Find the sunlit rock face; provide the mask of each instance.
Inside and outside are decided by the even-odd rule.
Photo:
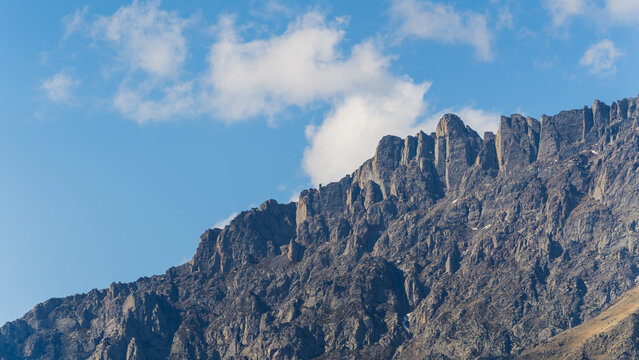
[[[161,275],[40,304],[22,318],[0,328],[0,359],[344,359],[415,359],[516,358],[543,341],[596,317],[635,285],[639,272],[639,100],[631,97],[609,105],[596,101],[592,106],[535,119],[515,114],[500,119],[497,134],[487,133],[482,138],[453,114],[444,115],[433,134],[419,133],[404,139],[390,135],[381,139],[373,158],[339,181],[301,192],[298,201],[283,205],[269,199],[259,207],[241,213],[223,229],[207,229],[192,260]],[[637,357],[638,339],[631,335],[636,322],[624,323],[615,353]],[[597,354],[596,340],[580,352]]]

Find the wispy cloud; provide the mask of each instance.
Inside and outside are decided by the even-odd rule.
[[[607,39],[603,40],[590,46],[585,52],[580,61],[580,65],[587,67],[592,74],[602,76],[608,75],[614,73],[616,70],[615,61],[621,56],[621,52],[616,47],[614,43]]]
[[[555,28],[560,27],[567,24],[573,16],[584,14],[586,10],[586,0],[542,0],[543,4],[550,13],[552,18],[552,23]]]
[[[553,68],[557,62],[558,57],[555,55],[551,57],[547,56],[541,56],[537,58],[533,61],[533,65],[536,69],[544,71],[548,70]]]
[[[605,8],[609,15],[614,19],[622,23],[637,26],[639,26],[639,1],[635,0],[605,0]]]
[[[113,99],[113,106],[125,116],[139,123],[143,123],[151,121],[161,121],[176,120],[195,115],[200,112],[198,105],[193,93],[193,82],[191,81],[172,83],[159,86],[151,81],[148,81],[137,84],[130,84],[126,82],[122,83]]]
[[[230,224],[230,222],[239,214],[236,212],[234,212],[229,215],[229,216],[225,218],[220,220],[211,227],[213,228],[217,228],[222,229],[226,226]]]
[[[43,81],[41,85],[41,88],[45,93],[48,99],[52,102],[60,104],[69,104],[73,102],[75,98],[74,91],[80,84],[80,80],[74,78],[65,71],[62,71]]]
[[[92,34],[95,39],[105,41],[112,45],[119,55],[121,61],[125,63],[133,70],[142,70],[151,75],[162,77],[175,75],[180,71],[186,57],[187,50],[186,39],[182,33],[189,22],[173,12],[168,12],[159,8],[160,1],[152,1],[145,3],[137,1],[133,1],[132,5],[120,7],[112,16],[101,16],[92,24]]]
[[[75,10],[75,12],[66,16],[62,18],[62,23],[65,29],[63,36],[63,40],[65,40],[75,33],[87,28],[87,23],[86,18],[88,11],[88,5],[83,7]]]
[[[603,2],[592,0],[541,0],[543,5],[551,15],[552,24],[555,29],[569,25],[572,18],[581,16],[590,18],[599,22],[599,24],[606,27],[623,26],[639,26],[639,1],[635,0],[604,0]]]
[[[105,43],[115,51],[114,59],[119,71],[124,72],[121,82],[112,100],[113,107],[127,117],[141,123],[152,121],[162,121],[175,118],[184,118],[198,113],[197,100],[193,91],[193,84],[196,79],[182,80],[182,74],[188,51],[188,45],[184,31],[192,23],[191,19],[182,17],[175,12],[163,10],[158,0],[144,1],[134,0],[131,4],[120,7],[111,15],[94,17],[92,21],[87,21],[87,7],[77,10],[62,21],[66,25],[65,38],[81,29],[85,30],[97,46]]]
[[[473,46],[478,58],[484,61],[490,61],[493,57],[492,49],[493,35],[488,27],[486,15],[467,11],[460,12],[451,6],[428,1],[408,0],[392,0],[391,15],[399,25],[397,30],[399,37],[411,37],[436,41],[453,44],[459,43]]]
[[[497,25],[496,26],[497,30],[506,29],[512,30],[513,28],[513,22],[514,16],[510,10],[508,6],[504,6],[499,9]]]

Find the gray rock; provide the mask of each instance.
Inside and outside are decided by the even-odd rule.
[[[499,129],[495,141],[495,143],[500,172],[509,173],[517,168],[524,167],[536,161],[537,157],[539,142],[540,123],[536,119],[529,117],[525,118],[518,114],[514,114],[509,117],[502,116],[500,122]]]
[[[444,115],[434,134],[419,133],[406,139],[390,136],[382,138],[374,157],[340,181],[300,192],[299,201],[283,205],[271,200],[238,215],[226,228],[205,230],[193,259],[160,275],[60,299],[52,299],[36,306],[22,318],[0,327],[0,359],[335,359],[354,358],[387,359],[506,359],[528,354],[539,344],[598,316],[634,287],[639,274],[639,101],[632,97],[607,106],[597,100],[591,108],[565,111],[538,121],[516,115],[502,118],[498,133],[479,136],[454,115]],[[630,316],[602,338],[592,338],[574,354],[600,356],[607,350],[619,357],[637,355],[636,317]]]
[[[435,154],[435,166],[439,174],[442,181],[450,191],[456,189],[459,184],[465,172],[475,161],[481,142],[479,136],[471,129],[465,126],[459,117],[453,114],[446,114],[441,119],[436,129]]]

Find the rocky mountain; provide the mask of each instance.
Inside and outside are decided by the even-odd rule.
[[[279,204],[273,200],[238,215],[226,228],[206,230],[192,260],[161,275],[65,298],[45,301],[20,319],[0,327],[0,359],[389,359],[619,358],[637,358],[639,350],[636,283],[639,278],[639,98],[629,98],[608,105],[596,100],[592,106],[535,119],[517,114],[501,118],[497,134],[487,133],[482,138],[453,114],[444,115],[433,134],[420,133],[403,139],[391,135],[382,138],[373,158],[340,181],[301,192],[298,202]]]

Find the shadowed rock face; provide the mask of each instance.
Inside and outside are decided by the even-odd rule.
[[[341,181],[301,192],[298,202],[279,204],[272,200],[240,214],[223,229],[207,229],[192,260],[161,275],[40,304],[25,316],[0,328],[0,359],[341,359],[345,358],[410,359],[509,358],[531,353],[532,346],[597,316],[633,286],[639,274],[639,112],[637,97],[608,105],[596,101],[592,107],[542,117],[542,122],[515,114],[501,119],[497,134],[486,133],[483,139],[454,115],[445,115],[432,135],[421,133],[403,139],[388,135],[381,140],[374,157]],[[607,333],[614,342],[616,334],[622,334],[618,355],[637,347],[635,319],[630,317],[620,331]]]

